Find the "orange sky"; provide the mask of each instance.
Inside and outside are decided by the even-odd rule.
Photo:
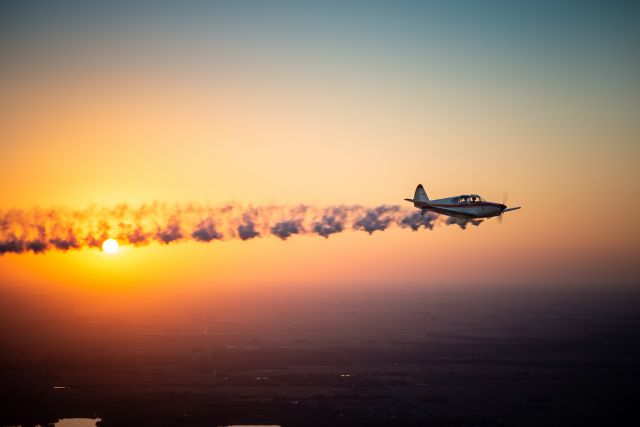
[[[284,42],[266,30],[276,40],[260,41],[260,34],[248,33],[245,39],[226,39],[223,34],[164,32],[151,25],[131,39],[120,40],[116,31],[79,36],[18,33],[16,46],[3,47],[4,65],[0,80],[0,209],[66,206],[71,208],[157,201],[259,204],[401,204],[421,182],[432,199],[473,192],[498,202],[508,190],[509,203],[525,207],[507,215],[502,225],[493,219],[464,231],[452,226],[419,231],[349,232],[328,238],[294,236],[285,242],[271,237],[242,242],[154,244],[143,248],[126,247],[113,257],[94,250],[0,256],[1,282],[125,288],[188,284],[209,286],[338,285],[453,284],[634,282],[634,261],[640,249],[640,226],[633,220],[640,205],[637,90],[627,82],[630,64],[594,49],[594,57],[538,58],[538,63],[509,49],[485,51],[479,46],[421,45],[410,50],[391,36],[379,45],[369,43],[364,32],[341,44],[296,27],[311,45],[296,45],[295,34]],[[196,40],[185,48],[183,38]]]

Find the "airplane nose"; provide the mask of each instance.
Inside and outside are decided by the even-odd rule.
[[[498,204],[498,206],[502,212],[503,211],[508,207],[506,205],[502,204]]]

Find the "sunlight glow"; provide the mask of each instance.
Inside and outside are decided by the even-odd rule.
[[[114,239],[110,238],[106,240],[102,243],[102,248],[105,253],[112,254],[118,251],[119,245],[117,241]]]

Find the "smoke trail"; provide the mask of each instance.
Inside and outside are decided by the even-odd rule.
[[[215,239],[222,239],[223,235],[216,230],[215,224],[211,218],[207,218],[199,223],[197,228],[191,235],[195,240],[203,242],[208,242]]]
[[[416,231],[422,228],[432,230],[437,224],[448,225],[457,225],[464,230],[469,224],[478,226],[483,220],[442,217],[432,213],[421,214],[413,208],[407,206],[389,205],[370,207],[355,205],[345,205],[322,207],[301,205],[293,207],[277,206],[253,206],[245,207],[238,205],[213,206],[193,205],[170,205],[156,202],[135,207],[124,204],[109,208],[95,207],[79,210],[58,209],[0,210],[0,254],[32,252],[37,254],[52,250],[65,251],[86,248],[99,248],[107,238],[114,238],[122,244],[143,246],[156,242],[164,244],[190,240],[201,242],[236,239],[247,240],[260,237],[273,236],[285,240],[294,235],[316,235],[324,237],[350,230],[361,230],[370,234],[383,231],[391,227],[406,228]]]
[[[468,219],[453,217],[448,217],[446,220],[446,224],[449,225],[455,225],[453,224],[460,226],[463,230],[470,224],[474,226],[478,226],[482,221],[481,219]]]
[[[290,235],[297,234],[301,231],[301,224],[299,220],[288,220],[279,222],[271,228],[271,233],[277,236],[283,240],[286,240]]]

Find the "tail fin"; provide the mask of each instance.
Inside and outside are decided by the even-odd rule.
[[[425,190],[421,183],[416,188],[414,196],[414,202],[418,201],[421,202],[426,202],[430,201]]]

